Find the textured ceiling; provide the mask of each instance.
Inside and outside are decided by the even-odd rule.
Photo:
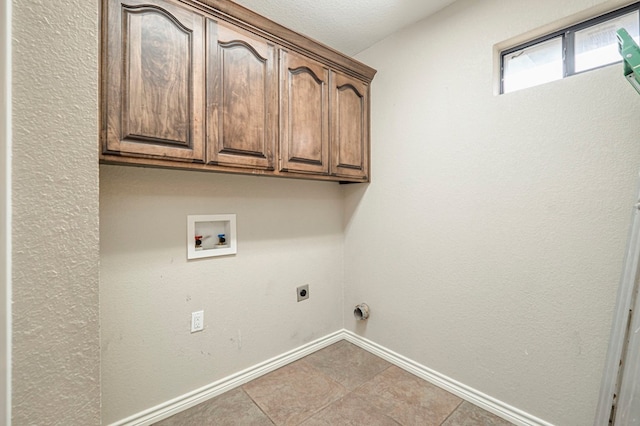
[[[418,21],[454,2],[454,0],[293,0],[233,0],[236,2],[288,28],[312,38],[348,55],[355,55],[402,28]]]

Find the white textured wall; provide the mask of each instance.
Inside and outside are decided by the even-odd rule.
[[[360,55],[360,59],[380,70],[372,87],[373,183],[340,188],[335,184],[105,166],[101,169],[101,287],[103,421],[116,421],[341,328],[346,311],[346,326],[379,343],[488,394],[558,425],[590,425],[594,412],[640,158],[637,96],[620,76],[620,67],[611,67],[506,96],[494,96],[492,45],[602,2],[594,1],[461,1],[433,18],[397,34]],[[97,1],[14,1],[13,222],[14,323],[13,406],[15,424],[99,424],[97,173]],[[187,213],[238,213],[239,253],[234,257],[186,262],[184,245]],[[366,328],[355,328],[350,305],[366,300],[374,310]],[[205,332],[188,333],[190,311],[205,309]],[[296,304],[293,289],[302,282],[311,284],[311,300]],[[345,228],[345,305],[342,310],[343,219]],[[341,192],[347,192],[345,218]]]
[[[10,306],[8,302],[10,291],[10,222],[10,176],[8,175],[10,167],[9,161],[11,148],[9,143],[10,121],[8,114],[10,109],[9,102],[10,91],[8,87],[10,74],[10,30],[10,3],[3,3],[0,8],[0,59],[0,104],[0,226],[2,230],[0,234],[0,422],[9,423],[10,404],[9,399],[10,363]]]
[[[101,166],[100,179],[101,318],[103,422],[108,423],[122,419],[276,356],[342,328],[343,256],[343,190],[335,183],[112,166]],[[186,260],[186,220],[188,214],[228,214],[237,214],[238,253],[234,256]],[[205,330],[190,334],[191,311],[204,310]],[[310,284],[310,299],[296,303],[296,286]]]
[[[49,1],[44,0],[24,1],[14,0],[12,4],[13,96],[12,222],[13,316],[12,412],[14,425],[94,425],[100,422],[98,295],[98,200],[97,129],[98,2],[81,0]]]
[[[376,342],[478,390],[557,425],[589,425],[593,421],[614,303],[621,270],[640,161],[640,97],[623,78],[621,64],[504,96],[494,96],[493,45],[604,2],[590,1],[460,1],[438,14],[391,37],[360,54],[357,58],[379,70],[372,86],[372,184],[347,188],[345,246],[345,326]],[[356,325],[350,312],[353,303],[367,301],[373,310],[367,326]]]

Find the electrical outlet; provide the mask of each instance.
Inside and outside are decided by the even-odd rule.
[[[298,287],[297,288],[297,301],[299,302],[305,300],[309,298],[309,284]]]
[[[202,331],[204,327],[203,318],[203,311],[199,311],[195,312],[192,312],[191,325],[191,333],[197,332],[198,331]]]

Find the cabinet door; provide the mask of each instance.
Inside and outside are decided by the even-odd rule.
[[[369,177],[369,86],[357,79],[338,73],[333,72],[332,77],[331,104],[332,112],[332,142],[331,147],[332,153],[331,174],[338,177],[343,177],[350,180],[358,180],[367,181]]]
[[[185,161],[204,161],[204,37],[203,32],[204,20],[202,16],[164,0],[108,0],[106,15],[106,63],[104,92],[106,137],[102,142],[103,153],[127,156],[137,156]]]
[[[329,106],[328,102],[329,76],[329,69],[317,62],[295,53],[282,50],[280,58],[281,87],[280,138],[281,171],[290,171],[325,174],[329,174]]]
[[[270,43],[256,36],[229,28],[212,20],[208,20],[207,101],[207,163],[212,164],[270,170],[274,170],[275,142],[277,127],[277,75],[275,71],[275,47]]]

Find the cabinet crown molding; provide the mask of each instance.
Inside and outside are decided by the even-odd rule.
[[[290,48],[313,58],[327,62],[335,69],[363,80],[368,83],[372,81],[377,71],[345,54],[302,34],[281,25],[243,6],[228,0],[180,0],[181,2],[197,7],[202,7],[210,13],[217,17],[256,33],[262,37],[272,40],[282,46]]]

